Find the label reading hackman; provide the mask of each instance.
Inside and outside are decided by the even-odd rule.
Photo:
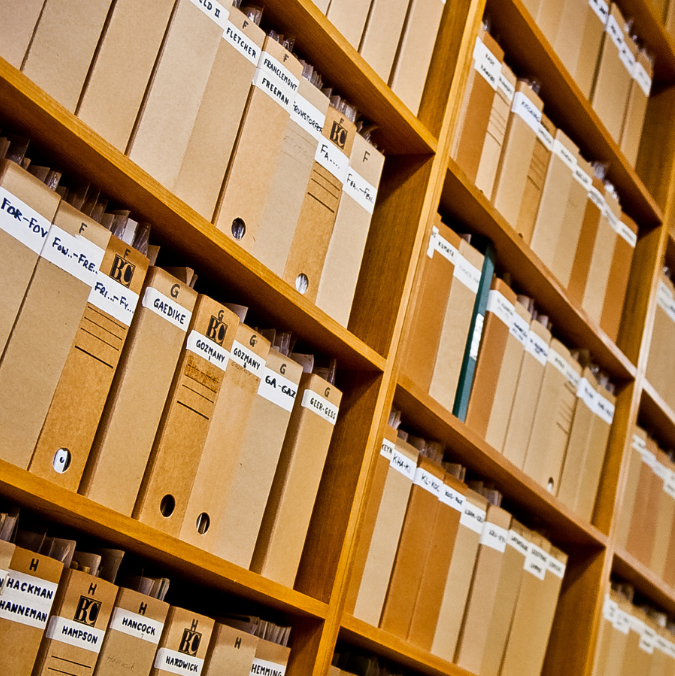
[[[160,648],[157,653],[153,667],[180,676],[200,676],[203,668],[204,660],[200,658],[194,657],[166,648]]]
[[[142,306],[152,311],[186,333],[190,322],[192,313],[153,287],[146,287],[142,302]]]
[[[334,425],[336,421],[339,409],[322,396],[308,389],[306,389],[303,394],[301,405],[319,415],[327,421]]]
[[[40,254],[52,224],[48,220],[2,186],[0,188],[0,230],[2,230],[26,246],[36,254]]]
[[[259,47],[235,26],[228,21],[223,34],[223,39],[230,44],[241,54],[253,64],[257,66],[260,60],[261,51]]]
[[[164,624],[141,615],[116,606],[113,611],[109,626],[109,630],[117,631],[142,640],[155,645],[159,644]]]
[[[93,289],[96,282],[97,274],[104,257],[104,250],[81,236],[74,236],[55,225],[52,225],[42,251],[42,257]]]
[[[98,269],[95,283],[89,295],[88,302],[126,326],[130,326],[139,300],[139,295],[124,286]]]
[[[274,371],[265,366],[264,376],[261,380],[257,393],[265,399],[291,413],[297,394],[297,385],[282,375]]]
[[[58,585],[31,575],[10,570],[7,575],[3,592],[0,598],[0,618],[10,621],[44,630],[47,623]]]
[[[264,372],[265,360],[260,357],[245,346],[235,340],[232,347],[231,356],[232,361],[257,377],[262,379]]]
[[[104,630],[94,628],[81,623],[70,620],[63,617],[52,617],[49,622],[45,635],[47,639],[53,640],[98,654],[100,652],[105,634]]]
[[[186,349],[202,357],[221,370],[225,372],[230,356],[228,351],[207,337],[194,330],[192,330],[188,336],[186,343]]]

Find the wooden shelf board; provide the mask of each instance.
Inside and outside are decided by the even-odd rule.
[[[48,95],[19,71],[0,58],[0,120],[28,131],[34,142],[45,147],[53,161],[70,172],[83,176],[102,189],[103,193],[131,209],[133,217],[153,223],[153,241],[180,250],[204,280],[208,280],[218,300],[249,303],[254,311],[279,329],[292,330],[299,339],[336,358],[343,367],[383,372],[386,360],[249,254],[234,241],[198,214]]]
[[[449,167],[441,201],[441,213],[451,216],[481,234],[488,237],[495,245],[497,252],[497,264],[510,272],[519,291],[533,297],[538,310],[551,317],[554,333],[573,347],[589,349],[595,361],[610,374],[615,382],[635,379],[636,368],[602,329],[588,317],[586,313],[571,302],[562,286],[530,248],[492,205],[482,192],[472,184],[454,160],[449,159]]]
[[[446,454],[469,469],[496,484],[497,489],[503,493],[506,506],[514,511],[516,517],[522,511],[525,516],[535,516],[549,526],[554,543],[564,549],[567,544],[578,544],[602,547],[607,546],[607,537],[598,528],[582,520],[564,504],[487,443],[477,434],[406,377],[400,375],[394,402],[396,408],[401,410],[405,425],[420,429],[420,434],[446,442]]]
[[[99,537],[116,546],[159,564],[164,568],[186,576],[191,580],[225,592],[234,594],[295,615],[324,619],[327,614],[327,605],[317,600],[265,578],[256,573],[240,567],[110,509],[76,493],[67,490],[0,459],[0,496],[26,509],[38,510],[42,516],[59,524],[81,530],[90,536]]]
[[[661,609],[670,614],[675,613],[675,589],[666,583],[634,556],[625,550],[617,548],[614,553],[613,566],[613,572],[627,582],[633,585],[636,590],[658,605]]]
[[[672,409],[645,377],[642,382],[642,387],[639,416],[639,421],[644,425],[653,429],[656,437],[664,447],[675,447],[675,413]]]
[[[658,205],[619,148],[532,18],[521,0],[488,0],[487,9],[492,21],[494,35],[500,35],[500,43],[505,51],[507,63],[514,68],[518,76],[535,78],[540,82],[545,114],[579,146],[584,157],[590,161],[596,160],[609,163],[608,179],[617,187],[623,210],[641,226],[654,226],[663,221],[663,215]]]
[[[309,62],[324,76],[326,86],[333,86],[335,91],[357,107],[367,120],[379,125],[376,140],[387,154],[425,154],[437,151],[437,140],[432,134],[412,113],[317,7],[311,0],[271,0],[265,2],[263,21],[279,32],[297,36],[294,50]]]
[[[417,673],[433,676],[474,676],[468,671],[463,669],[408,642],[350,615],[344,614],[339,637],[351,644],[373,652],[378,655],[392,660],[405,667],[411,668]]]

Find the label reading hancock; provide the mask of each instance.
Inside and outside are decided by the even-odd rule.
[[[614,621],[613,625],[616,630],[625,635],[629,634],[631,622],[631,616],[627,613],[619,608],[618,608],[616,612],[614,617]]]
[[[632,248],[635,248],[637,241],[637,236],[627,225],[620,221],[618,221],[617,228],[617,234],[623,238]]]
[[[489,291],[487,307],[487,312],[491,312],[503,322],[509,329],[512,325],[515,313],[515,309],[513,304],[505,298],[503,294],[497,290],[494,289]]]
[[[533,575],[540,580],[544,580],[548,564],[549,555],[533,543],[530,543],[529,550],[524,563],[524,570]]]
[[[126,326],[130,327],[140,296],[98,269],[95,283],[89,295],[88,302],[109,315]]]
[[[89,286],[93,288],[96,282],[97,274],[104,256],[104,250],[83,237],[71,235],[55,225],[52,225],[42,251],[42,257]]]
[[[235,48],[239,52],[252,63],[257,66],[260,60],[261,51],[259,47],[235,26],[228,21],[223,34],[223,38]]]
[[[373,214],[375,202],[377,197],[377,189],[359,174],[350,167],[343,185],[343,191],[351,197],[363,208],[370,214]]]
[[[105,634],[104,630],[93,628],[81,623],[70,620],[63,617],[52,617],[49,622],[45,635],[47,639],[53,640],[86,650],[97,654],[100,652]]]
[[[166,648],[160,648],[157,653],[154,664],[154,668],[181,676],[200,676],[203,667],[204,660],[200,658],[194,657]]]
[[[414,479],[416,471],[416,463],[395,448],[390,463],[392,468],[402,474],[412,482]]]
[[[437,227],[433,225],[427,252],[428,257],[433,258],[434,252],[438,252],[450,262],[455,265],[459,256],[458,250],[451,244],[441,236]]]
[[[634,74],[634,78],[638,83],[638,84],[643,91],[646,97],[649,97],[651,92],[652,80],[651,78],[641,63],[637,62],[635,65]]]
[[[516,338],[523,346],[527,346],[530,325],[528,321],[522,317],[516,312],[514,311],[513,322],[510,328],[510,334]]]
[[[558,156],[569,169],[573,172],[577,166],[577,160],[571,152],[557,139],[554,142],[553,152]]]
[[[443,484],[442,480],[432,474],[423,468],[418,466],[415,473],[413,484],[418,486],[424,489],[433,495],[440,499],[441,495],[441,491]]]
[[[254,658],[250,673],[251,675],[260,676],[284,676],[286,670],[286,666],[274,663],[258,658]]]
[[[263,378],[264,372],[265,360],[243,345],[235,340],[232,347],[231,356],[232,361],[259,378]]]
[[[517,92],[514,97],[514,100],[512,106],[512,111],[524,120],[536,134],[540,125],[542,113],[535,106],[523,92]]]
[[[608,400],[598,393],[596,393],[595,404],[595,414],[605,422],[610,425],[612,424],[615,410],[615,406],[608,401]]]
[[[515,95],[515,88],[508,79],[504,75],[501,71],[498,78],[498,88],[510,105],[512,102]]]
[[[323,136],[318,145],[315,155],[315,161],[332,174],[343,185],[345,181],[349,170],[349,158],[339,148]]]
[[[320,111],[311,103],[299,94],[297,94],[293,104],[293,110],[291,114],[291,120],[297,124],[319,142],[324,140],[322,133],[325,123],[325,115]]]
[[[380,451],[380,455],[384,457],[388,461],[391,463],[395,450],[395,446],[392,442],[387,439],[383,439]]]
[[[486,522],[482,531],[480,540],[480,544],[491,548],[503,553],[505,552],[507,542],[509,534],[507,530],[495,524],[488,522]]]
[[[323,397],[308,389],[304,391],[301,404],[302,406],[311,410],[329,422],[334,425],[336,421],[339,409]]]
[[[291,413],[297,394],[297,385],[280,374],[265,366],[264,376],[261,380],[259,385],[258,394],[267,400],[287,411]]]
[[[603,27],[606,23],[607,19],[609,15],[609,7],[605,0],[589,0],[589,4],[593,10],[603,23]]]
[[[115,607],[109,625],[109,630],[114,630],[145,641],[155,645],[159,643],[164,625],[160,622],[153,620],[119,607]]]
[[[484,322],[484,314],[477,314],[470,346],[470,359],[477,360],[481,339]]]
[[[267,52],[262,52],[253,80],[253,85],[262,90],[290,114],[293,109],[293,104],[299,85],[298,79],[289,71],[273,56]]]
[[[581,399],[589,410],[594,413],[596,406],[595,402],[597,394],[596,392],[587,379],[581,377],[577,390],[577,397]]]
[[[189,325],[192,313],[153,287],[146,287],[142,302],[142,306],[154,312],[168,321],[180,329],[186,332]]]
[[[533,331],[529,331],[528,335],[528,339],[526,347],[526,351],[536,358],[539,363],[543,366],[545,366],[548,360],[549,346],[540,336]]]
[[[465,496],[446,484],[442,485],[440,501],[461,513],[464,512]]]
[[[541,124],[540,124],[537,131],[538,138],[540,139],[549,152],[552,152],[554,147],[554,138],[546,128]]]
[[[496,91],[499,79],[501,72],[501,63],[491,52],[483,42],[477,37],[473,55],[474,65],[475,68],[491,86]]]
[[[467,501],[465,501],[464,510],[460,519],[460,524],[465,526],[478,534],[482,534],[485,523],[486,512]]]
[[[193,4],[200,8],[202,11],[218,25],[225,30],[228,21],[229,11],[226,9],[215,0],[191,0]]]
[[[481,271],[470,263],[465,257],[458,254],[455,262],[454,277],[468,288],[475,294],[477,293],[481,276]]]
[[[529,550],[529,542],[520,534],[513,530],[509,530],[507,544],[515,549],[519,552],[526,557]]]
[[[58,585],[54,583],[23,573],[10,570],[7,576],[4,590],[0,599],[0,619],[4,619],[44,630],[46,626]]]
[[[50,222],[21,200],[8,191],[4,187],[0,187],[0,230],[4,231],[36,253],[40,254],[51,226]]]
[[[186,349],[202,357],[225,372],[230,356],[228,351],[207,337],[194,330],[192,330],[188,336],[186,343]]]
[[[547,570],[559,578],[562,579],[564,576],[566,568],[566,565],[561,562],[553,556],[549,556],[548,561]]]

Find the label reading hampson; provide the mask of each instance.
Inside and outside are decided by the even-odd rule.
[[[192,313],[153,287],[147,287],[144,294],[142,302],[142,306],[154,312],[165,319],[178,328],[185,332],[187,331],[190,321]]]
[[[259,47],[236,27],[232,23],[228,21],[223,34],[223,38],[252,63],[257,66],[259,62],[261,52]]]
[[[235,340],[232,347],[231,354],[231,359],[240,366],[259,378],[263,378],[264,372],[265,360],[243,345]]]
[[[98,270],[95,283],[89,295],[88,302],[109,315],[126,326],[130,326],[139,300],[139,296],[100,270]]]
[[[230,357],[229,352],[207,337],[194,330],[192,330],[188,336],[186,343],[186,349],[202,357],[223,371],[225,371]]]
[[[303,394],[301,405],[319,415],[334,426],[339,411],[338,407],[329,402],[327,399],[308,389],[306,389]]]
[[[119,607],[115,607],[109,625],[109,630],[114,630],[156,645],[159,643],[164,625],[160,622],[147,618],[142,615],[129,611]]]
[[[265,366],[264,376],[261,380],[257,393],[265,399],[291,413],[297,394],[297,385],[282,375]]]
[[[25,245],[35,253],[40,255],[52,223],[3,187],[0,187],[0,229]]]
[[[157,653],[154,664],[154,668],[181,676],[200,676],[203,666],[204,660],[200,658],[194,657],[166,648],[160,648]]]
[[[58,585],[54,583],[23,573],[10,570],[7,575],[4,589],[0,599],[0,618],[44,630],[46,626]]]
[[[47,639],[53,640],[98,654],[100,652],[105,634],[104,630],[98,629],[61,617],[52,617],[49,622],[45,635]]]
[[[458,250],[451,244],[441,236],[437,227],[433,226],[428,248],[427,251],[427,256],[433,258],[434,252],[438,252],[445,258],[454,265],[456,262],[459,255]]]
[[[52,225],[42,251],[42,257],[57,266],[62,270],[78,279],[88,286],[93,288],[96,282],[97,274],[104,256],[104,250],[83,237],[79,236],[74,236],[55,225]]]
[[[281,665],[257,658],[254,658],[250,673],[253,676],[284,676],[286,669],[286,665]]]

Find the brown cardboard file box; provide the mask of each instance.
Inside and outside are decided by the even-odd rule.
[[[580,32],[581,40],[578,59],[575,68],[570,62],[570,71],[584,96],[590,99],[602,45],[603,37],[609,14],[609,3],[604,0],[589,0],[581,14],[583,20],[583,28]]]
[[[284,674],[290,654],[290,648],[262,639],[260,639],[256,647],[256,651],[250,674],[265,673],[267,669],[272,674],[277,673]]]
[[[564,4],[563,0],[540,0],[538,10],[535,16],[536,23],[544,34],[548,41],[552,44],[559,30],[563,12]]]
[[[591,11],[588,0],[560,0],[561,12],[558,28],[554,35],[547,36],[554,50],[570,74],[574,74],[579,61],[581,50],[581,45],[589,11]]]
[[[636,425],[633,430],[632,439],[629,454],[629,463],[627,473],[627,478],[617,532],[617,547],[625,548],[630,530],[632,517],[637,495],[638,485],[644,454],[648,453],[647,448],[647,433]],[[649,457],[645,462],[650,462]]]
[[[228,676],[249,676],[255,657],[259,641],[257,637],[235,628],[216,622],[213,631],[204,669],[203,676],[220,676],[220,674],[228,674]]]
[[[646,376],[651,385],[655,388],[672,408],[675,403],[675,399],[670,376],[670,367],[672,338],[675,334],[675,286],[663,271],[660,276],[657,293],[657,302],[653,326],[653,337],[650,347],[646,370]]]
[[[32,38],[44,4],[44,0],[28,0],[19,4],[12,0],[1,0],[0,5],[0,56],[16,68],[20,68],[26,52]]]
[[[370,0],[331,0],[326,16],[335,27],[354,48],[358,48],[368,16],[370,8]]]
[[[141,297],[98,429],[79,490],[84,495],[95,501],[128,515],[132,512],[159,424],[197,296],[196,292],[160,268],[152,267],[147,274]],[[134,439],[133,449],[128,445],[131,433]]]
[[[620,139],[620,147],[630,165],[635,166],[637,159],[653,77],[653,64],[644,51],[640,51],[637,55],[631,87]]]
[[[675,521],[675,476],[673,472],[674,465],[665,454],[659,453],[659,459],[655,466],[655,472],[661,481],[661,488],[656,516],[656,536],[649,567],[662,579],[664,575],[673,525]]]

